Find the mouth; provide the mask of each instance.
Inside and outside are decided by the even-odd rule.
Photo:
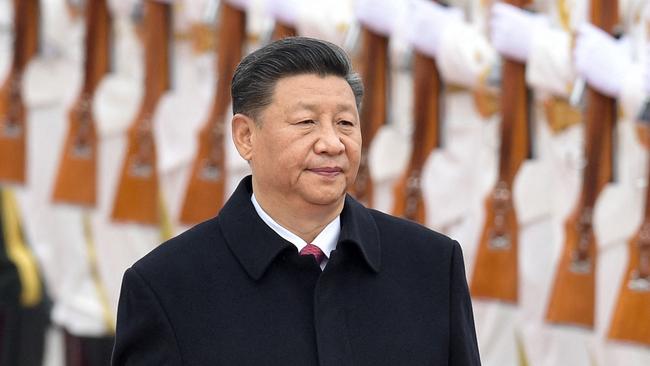
[[[342,168],[338,167],[319,167],[317,168],[312,168],[307,170],[311,172],[319,175],[325,177],[335,177],[343,173],[343,172]]]

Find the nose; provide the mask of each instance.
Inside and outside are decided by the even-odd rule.
[[[337,131],[334,123],[330,124],[322,124],[319,130],[319,135],[317,140],[314,146],[316,153],[321,154],[334,155],[338,155],[344,152],[345,146],[342,141]]]

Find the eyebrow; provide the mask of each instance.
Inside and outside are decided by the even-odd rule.
[[[305,109],[310,111],[314,111],[318,110],[320,105],[317,103],[311,103],[299,102],[293,107],[289,109],[292,112],[299,110]],[[337,104],[336,109],[336,113],[340,112],[345,111],[353,112],[355,109],[355,105],[344,103],[346,104]]]

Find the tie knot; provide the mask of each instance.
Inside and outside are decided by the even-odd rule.
[[[326,256],[324,254],[320,248],[312,244],[308,244],[300,250],[300,255],[311,255],[315,257],[316,262],[320,265]]]

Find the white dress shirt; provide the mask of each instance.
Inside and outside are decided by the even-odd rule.
[[[320,265],[321,269],[324,269],[329,259],[331,253],[336,247],[340,231],[340,214],[324,228],[311,243],[321,249],[321,251],[325,254],[325,258]],[[281,237],[293,244],[297,247],[298,251],[302,250],[308,243],[292,232],[279,224],[263,210],[256,199],[254,192],[251,197],[251,200],[257,213],[264,222]]]

